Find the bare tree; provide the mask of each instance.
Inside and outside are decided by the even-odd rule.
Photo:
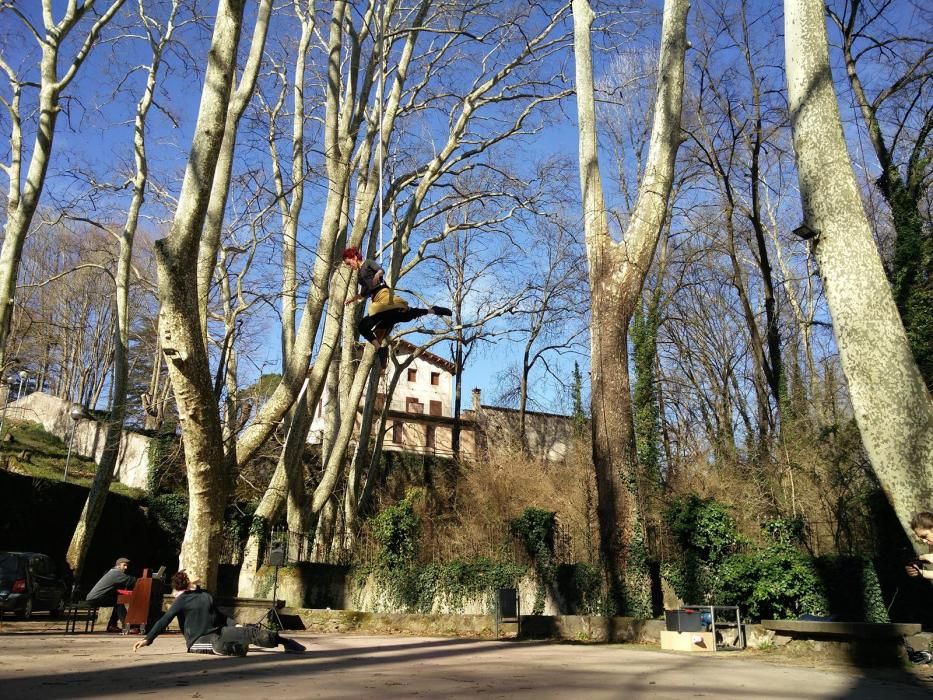
[[[136,170],[132,184],[132,197],[120,238],[120,247],[115,279],[115,297],[116,317],[113,324],[113,340],[114,356],[110,404],[103,450],[87,500],[77,523],[66,557],[76,580],[80,578],[86,556],[109,491],[117,461],[126,412],[127,381],[129,370],[129,294],[133,243],[144,198],[148,172],[145,137],[147,116],[152,104],[162,57],[175,29],[176,16],[179,6],[177,0],[171,6],[164,26],[148,14],[141,1],[138,5],[139,19],[146,33],[152,54],[151,62],[148,68],[144,92],[137,105],[134,127],[134,151]]]
[[[9,335],[15,289],[23,246],[42,193],[54,141],[56,121],[61,110],[61,96],[73,80],[98,39],[101,31],[119,10],[125,0],[113,0],[99,16],[94,11],[94,0],[70,0],[61,19],[56,23],[53,13],[52,0],[42,0],[42,26],[37,28],[15,3],[3,2],[0,6],[0,16],[14,14],[22,21],[28,32],[41,48],[38,85],[30,76],[18,76],[6,57],[0,56],[0,68],[7,76],[11,89],[11,98],[1,100],[10,114],[11,131],[9,140],[11,157],[10,165],[2,165],[9,181],[3,244],[0,250],[0,368],[6,367],[6,343]],[[22,171],[24,158],[22,89],[37,86],[39,90],[35,136],[25,180]],[[60,71],[63,46],[71,33],[88,14],[91,18],[89,29],[66,67]]]
[[[210,198],[211,188],[223,138],[245,0],[220,0],[218,7],[198,118],[177,209],[168,236],[156,242],[156,257],[159,276],[160,319],[159,328],[163,351],[166,355],[181,425],[189,487],[189,515],[180,557],[181,565],[203,581],[208,588],[213,586],[220,547],[229,468],[224,459],[221,427],[200,323],[196,264],[202,228]]]
[[[653,129],[645,169],[624,241],[616,243],[611,236],[602,189],[597,148],[594,87],[590,35],[594,15],[587,0],[573,0],[579,137],[580,173],[592,309],[591,341],[593,458],[596,473],[602,559],[608,575],[610,594],[619,610],[637,614],[650,613],[650,584],[634,485],[636,461],[627,347],[628,325],[638,301],[666,215],[677,150],[682,140],[680,125],[686,44],[686,23],[689,4],[686,0],[668,0],[664,7]]]

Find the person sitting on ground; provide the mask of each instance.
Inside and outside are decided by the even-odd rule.
[[[933,546],[933,512],[923,511],[914,515],[910,522],[910,526],[915,536],[923,543]],[[933,570],[923,568],[924,563],[933,563],[933,553],[928,553],[919,556],[914,560],[907,564],[905,568],[908,576],[933,580]]]
[[[185,638],[187,651],[191,653],[202,653],[226,656],[245,656],[250,645],[271,648],[282,645],[286,651],[301,652],[305,650],[304,646],[294,640],[280,636],[277,632],[268,630],[257,625],[235,626],[235,622],[221,613],[215,608],[212,596],[192,581],[183,570],[171,577],[175,600],[167,612],[153,625],[144,638],[134,644],[134,652],[152,643],[177,616]]]
[[[101,578],[92,588],[86,597],[87,602],[99,607],[113,607],[113,611],[107,627],[108,632],[121,632],[126,616],[126,606],[117,602],[117,598],[119,590],[132,590],[138,578],[126,573],[130,560],[124,557],[119,557],[116,561],[114,567],[105,573]]]
[[[429,309],[409,307],[406,301],[394,293],[385,282],[385,274],[383,268],[373,260],[365,260],[357,247],[350,247],[343,250],[342,257],[344,264],[358,272],[359,293],[346,300],[347,305],[367,298],[371,299],[367,315],[359,322],[358,333],[377,348],[377,355],[383,367],[387,364],[388,348],[382,345],[396,323],[410,321],[429,314],[441,316],[452,316],[451,310],[445,307],[433,306]]]

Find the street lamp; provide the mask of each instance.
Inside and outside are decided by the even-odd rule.
[[[3,427],[4,425],[6,412],[9,401],[10,384],[1,380],[0,381],[0,396],[2,396],[3,404],[2,413],[0,413],[0,436],[2,436]]]
[[[63,476],[63,481],[67,481],[68,468],[72,451],[73,443],[77,422],[85,416],[85,412],[83,406],[76,404],[72,404],[70,411],[70,416],[72,419],[72,427],[69,440],[69,444]]]
[[[22,397],[26,379],[28,378],[28,372],[25,370],[21,370],[18,374],[20,380],[17,397],[17,402]]]

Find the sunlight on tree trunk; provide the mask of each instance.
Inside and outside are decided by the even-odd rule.
[[[789,102],[805,225],[816,234],[811,240],[823,282],[843,371],[848,383],[851,402],[864,445],[880,483],[906,531],[912,514],[933,505],[933,404],[916,365],[860,201],[858,187],[847,152],[830,70],[823,0],[789,0],[785,4],[786,59]]]
[[[197,122],[177,209],[169,234],[155,244],[161,306],[159,321],[160,338],[167,360],[181,426],[189,491],[189,514],[180,556],[180,566],[199,579],[206,588],[213,588],[216,578],[229,478],[228,467],[224,460],[221,425],[198,310],[197,260],[200,235],[209,202],[213,179],[222,140],[241,29],[245,0],[220,0]]]
[[[594,16],[587,0],[574,0],[573,5],[579,133],[580,180],[583,198],[587,254],[592,298],[591,359],[593,457],[597,483],[601,549],[611,597],[619,614],[649,615],[651,611],[650,582],[636,487],[637,464],[628,363],[627,332],[665,220],[677,151],[681,142],[680,123],[684,75],[685,35],[689,3],[685,0],[667,0],[664,10],[654,120],[648,158],[637,200],[624,241],[616,244],[611,237],[599,171],[590,30]]]

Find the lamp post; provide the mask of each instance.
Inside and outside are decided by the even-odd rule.
[[[28,378],[28,372],[25,370],[21,370],[18,374],[20,380],[18,389],[17,398],[17,402],[22,397],[26,379]]]
[[[63,477],[63,481],[67,481],[68,468],[72,451],[74,436],[78,420],[84,417],[85,413],[83,406],[74,403],[70,411],[70,416],[72,419],[72,427],[69,440],[68,452],[67,454]]]
[[[0,381],[0,395],[2,395],[3,403],[2,413],[0,413],[0,437],[2,437],[2,433],[5,421],[6,412],[9,401],[10,384],[1,380]]]

